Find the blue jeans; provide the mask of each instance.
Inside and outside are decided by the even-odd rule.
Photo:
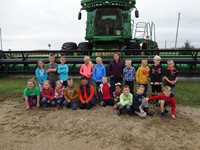
[[[43,107],[47,107],[49,104],[47,103],[48,99],[44,97],[41,99],[41,102]],[[50,104],[50,105],[55,106],[56,104],[56,100],[55,99],[51,101]]]
[[[124,108],[127,112],[131,112],[132,110],[131,105],[124,105],[126,106],[119,105],[119,110],[123,110]]]
[[[62,98],[57,98],[59,99],[55,99],[58,105],[59,103],[59,105],[63,104],[64,99]]]
[[[72,110],[76,110],[77,108],[77,103],[75,102],[69,102],[65,100],[64,99],[63,106],[65,107],[69,107],[67,108],[71,107]]]

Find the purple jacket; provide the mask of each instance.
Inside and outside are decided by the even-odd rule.
[[[110,75],[112,79],[122,79],[123,75],[123,70],[125,67],[124,63],[122,62],[124,61],[119,61],[117,64],[115,61],[111,61],[108,66],[108,75]]]

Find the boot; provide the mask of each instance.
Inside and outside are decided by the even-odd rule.
[[[151,112],[149,112],[149,107],[144,107],[144,110],[148,116],[153,116],[153,113]]]

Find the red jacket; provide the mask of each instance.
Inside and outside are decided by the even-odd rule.
[[[44,97],[48,99],[49,100],[51,100],[54,96],[54,89],[50,87],[49,89],[42,88],[42,97]]]
[[[164,100],[165,102],[165,104],[167,104],[171,105],[171,114],[174,115],[175,114],[175,110],[176,106],[175,99],[173,94],[170,95],[170,97],[167,97],[163,94],[161,94],[157,96],[153,96],[148,99],[151,100]]]

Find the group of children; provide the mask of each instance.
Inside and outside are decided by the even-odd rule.
[[[134,113],[143,118],[149,115],[154,115],[149,112],[148,101],[157,100],[157,105],[160,105],[161,112],[160,115],[161,119],[165,119],[166,105],[171,105],[171,114],[172,118],[175,118],[175,103],[174,94],[175,84],[178,79],[178,72],[174,65],[173,59],[166,62],[168,67],[165,71],[160,63],[161,57],[157,55],[154,58],[154,63],[149,69],[147,60],[143,59],[140,67],[136,70],[132,65],[131,59],[125,60],[125,64],[120,58],[119,54],[116,53],[113,60],[109,63],[107,73],[101,57],[97,57],[95,66],[92,63],[89,56],[84,56],[84,64],[81,65],[80,69],[81,81],[80,85],[77,89],[74,84],[73,79],[68,77],[69,70],[65,57],[61,57],[59,65],[55,63],[55,55],[49,55],[49,64],[45,64],[43,60],[38,60],[38,67],[35,72],[39,87],[38,88],[33,78],[28,80],[27,87],[24,91],[24,97],[26,110],[35,105],[39,108],[41,104],[42,107],[55,106],[58,108],[62,105],[65,107],[75,110],[79,107],[81,109],[90,109],[99,101],[101,106],[106,107],[107,105],[112,106],[117,110],[117,114],[120,116],[124,109],[131,115]],[[151,97],[147,98],[148,86],[150,82],[151,88]],[[135,80],[138,85],[135,94],[134,92],[134,88]],[[96,83],[96,93],[93,85],[92,80]],[[164,78],[163,94],[162,92],[163,76]],[[110,76],[110,85],[107,76]],[[124,87],[122,85],[124,80]]]

